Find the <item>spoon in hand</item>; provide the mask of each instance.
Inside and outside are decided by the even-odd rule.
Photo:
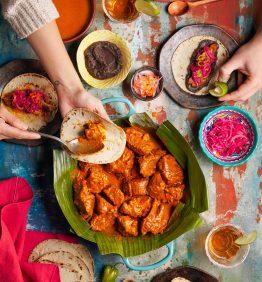
[[[91,143],[86,140],[82,139],[80,143],[79,138],[76,138],[70,141],[66,142],[65,142],[61,139],[55,136],[39,132],[37,132],[40,136],[51,139],[61,144],[63,148],[71,154],[77,155],[81,155],[90,154],[97,152],[97,151],[102,149],[103,148],[99,148],[93,144],[89,144]]]
[[[171,3],[168,8],[168,11],[170,15],[177,16],[185,14],[189,9],[194,8],[198,6],[214,2],[220,1],[222,0],[203,0],[195,2],[188,2],[181,0],[176,0]]]

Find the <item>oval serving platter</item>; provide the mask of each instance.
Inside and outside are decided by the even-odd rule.
[[[23,60],[14,60],[0,67],[0,92],[1,94],[5,86],[10,80],[19,75],[26,73],[36,73],[47,77],[47,75],[43,69],[41,65],[39,60],[29,59]],[[53,120],[40,130],[41,132],[46,133],[52,135],[56,134],[59,130],[61,123],[62,119],[61,119],[59,111],[58,111],[55,116]],[[46,139],[29,140],[7,139],[3,141],[12,143],[24,145],[29,146],[37,146],[42,144]]]
[[[159,63],[159,69],[165,79],[164,86],[165,90],[173,100],[183,107],[193,109],[203,109],[215,107],[220,105],[224,102],[221,102],[216,98],[208,94],[206,95],[193,95],[188,92],[184,91],[178,84],[174,77],[172,66],[172,62],[173,56],[180,44],[193,37],[199,36],[208,37],[212,37],[216,39],[223,44],[228,52],[229,57],[231,57],[238,47],[238,43],[226,32],[221,28],[214,25],[197,24],[188,26],[182,28],[178,31],[172,36],[168,40],[163,46],[160,52]],[[231,77],[229,84],[229,89],[232,90],[236,88],[237,82],[237,76],[235,72]]]

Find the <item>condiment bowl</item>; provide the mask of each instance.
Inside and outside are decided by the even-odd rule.
[[[92,26],[96,11],[96,0],[86,0],[90,2],[90,14],[86,21],[85,27],[83,29],[80,33],[69,39],[64,39],[63,42],[65,43],[69,43],[77,41],[84,37],[88,32],[91,27]]]
[[[242,245],[235,256],[232,259],[228,260],[223,259],[219,259],[219,261],[214,259],[212,253],[209,248],[209,241],[212,235],[218,230],[225,227],[230,227],[239,231],[243,234],[243,230],[239,227],[232,224],[221,224],[211,229],[206,238],[205,243],[205,251],[208,258],[214,265],[224,268],[230,269],[238,266],[244,262],[248,255],[250,250],[250,245]]]
[[[164,80],[162,75],[160,71],[157,69],[153,67],[149,66],[144,66],[136,70],[132,76],[130,83],[130,85],[131,93],[138,99],[144,101],[149,101],[153,100],[158,97],[161,93],[163,89]],[[134,80],[137,74],[138,74],[143,71],[145,71],[147,70],[151,71],[159,77],[159,81],[157,90],[155,95],[151,97],[143,97],[138,94],[135,90],[133,86]]]
[[[131,68],[132,64],[132,59],[131,52],[129,48],[128,43],[121,37],[119,35],[108,30],[96,30],[86,36],[81,42],[78,48],[77,53],[76,60],[77,58],[77,64],[79,72],[82,77],[86,82],[86,83],[95,88],[101,89],[105,89],[116,86],[123,82],[127,76]],[[123,60],[122,69],[118,74],[111,78],[101,80],[93,77],[88,71],[86,67],[85,58],[85,50],[92,44],[99,41],[108,41],[116,45],[120,50],[122,54]]]
[[[132,17],[125,19],[117,19],[113,17],[112,16],[107,9],[106,4],[107,0],[102,0],[102,4],[103,10],[106,16],[113,22],[121,23],[123,24],[127,24],[135,21],[140,17],[140,13],[137,11]]]
[[[248,161],[254,153],[258,145],[259,139],[259,135],[258,128],[254,120],[248,112],[235,106],[222,106],[210,112],[203,120],[200,125],[199,132],[199,138],[200,146],[203,152],[210,160],[219,165],[225,167],[238,166]],[[212,129],[213,125],[217,120],[218,118],[221,119],[228,118],[232,118],[241,124],[245,125],[249,133],[249,144],[243,152],[238,154],[235,153],[229,156],[223,156],[216,151],[212,150],[209,146],[207,140],[207,136],[208,132]],[[234,128],[230,129],[233,130]]]

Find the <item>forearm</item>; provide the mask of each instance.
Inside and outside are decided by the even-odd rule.
[[[44,68],[48,74],[50,78],[56,87],[59,95],[67,95],[67,93],[76,93],[84,88],[78,76],[67,52],[60,35],[55,21],[53,21],[29,36],[28,40],[35,52],[39,58]]]

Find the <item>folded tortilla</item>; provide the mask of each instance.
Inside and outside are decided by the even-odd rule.
[[[34,73],[25,73],[14,78],[7,83],[4,88],[2,92],[1,98],[2,104],[5,108],[28,126],[28,129],[38,131],[52,121],[54,118],[58,109],[58,99],[57,94],[53,85],[47,78],[41,75]],[[43,114],[39,114],[27,113],[19,110],[12,107],[11,103],[9,103],[10,99],[10,94],[14,91],[18,89],[22,89],[26,84],[32,84],[38,89],[42,90],[45,94],[45,99],[49,109],[47,113]]]
[[[113,162],[120,158],[124,151],[126,143],[126,136],[122,128],[109,121],[104,119],[98,115],[84,108],[78,108],[72,110],[67,114],[62,123],[60,134],[60,138],[65,142],[69,142],[81,136],[83,133],[84,126],[89,122],[101,122],[104,126],[106,132],[106,136],[103,142],[104,147],[100,151],[93,153],[85,155],[71,155],[71,157],[81,161],[86,162],[97,164],[104,164]]]
[[[204,36],[195,36],[188,39],[184,41],[179,45],[175,51],[171,60],[171,65],[174,78],[179,87],[184,91],[190,94],[195,95],[205,95],[209,94],[210,85],[213,85],[216,75],[218,68],[228,59],[229,55],[228,51],[224,45],[217,39],[211,36]],[[209,82],[208,85],[195,92],[190,91],[186,86],[186,79],[188,72],[188,67],[193,53],[198,47],[201,41],[205,40],[209,40],[217,42],[219,46],[217,57],[216,65],[215,65],[212,77]]]

